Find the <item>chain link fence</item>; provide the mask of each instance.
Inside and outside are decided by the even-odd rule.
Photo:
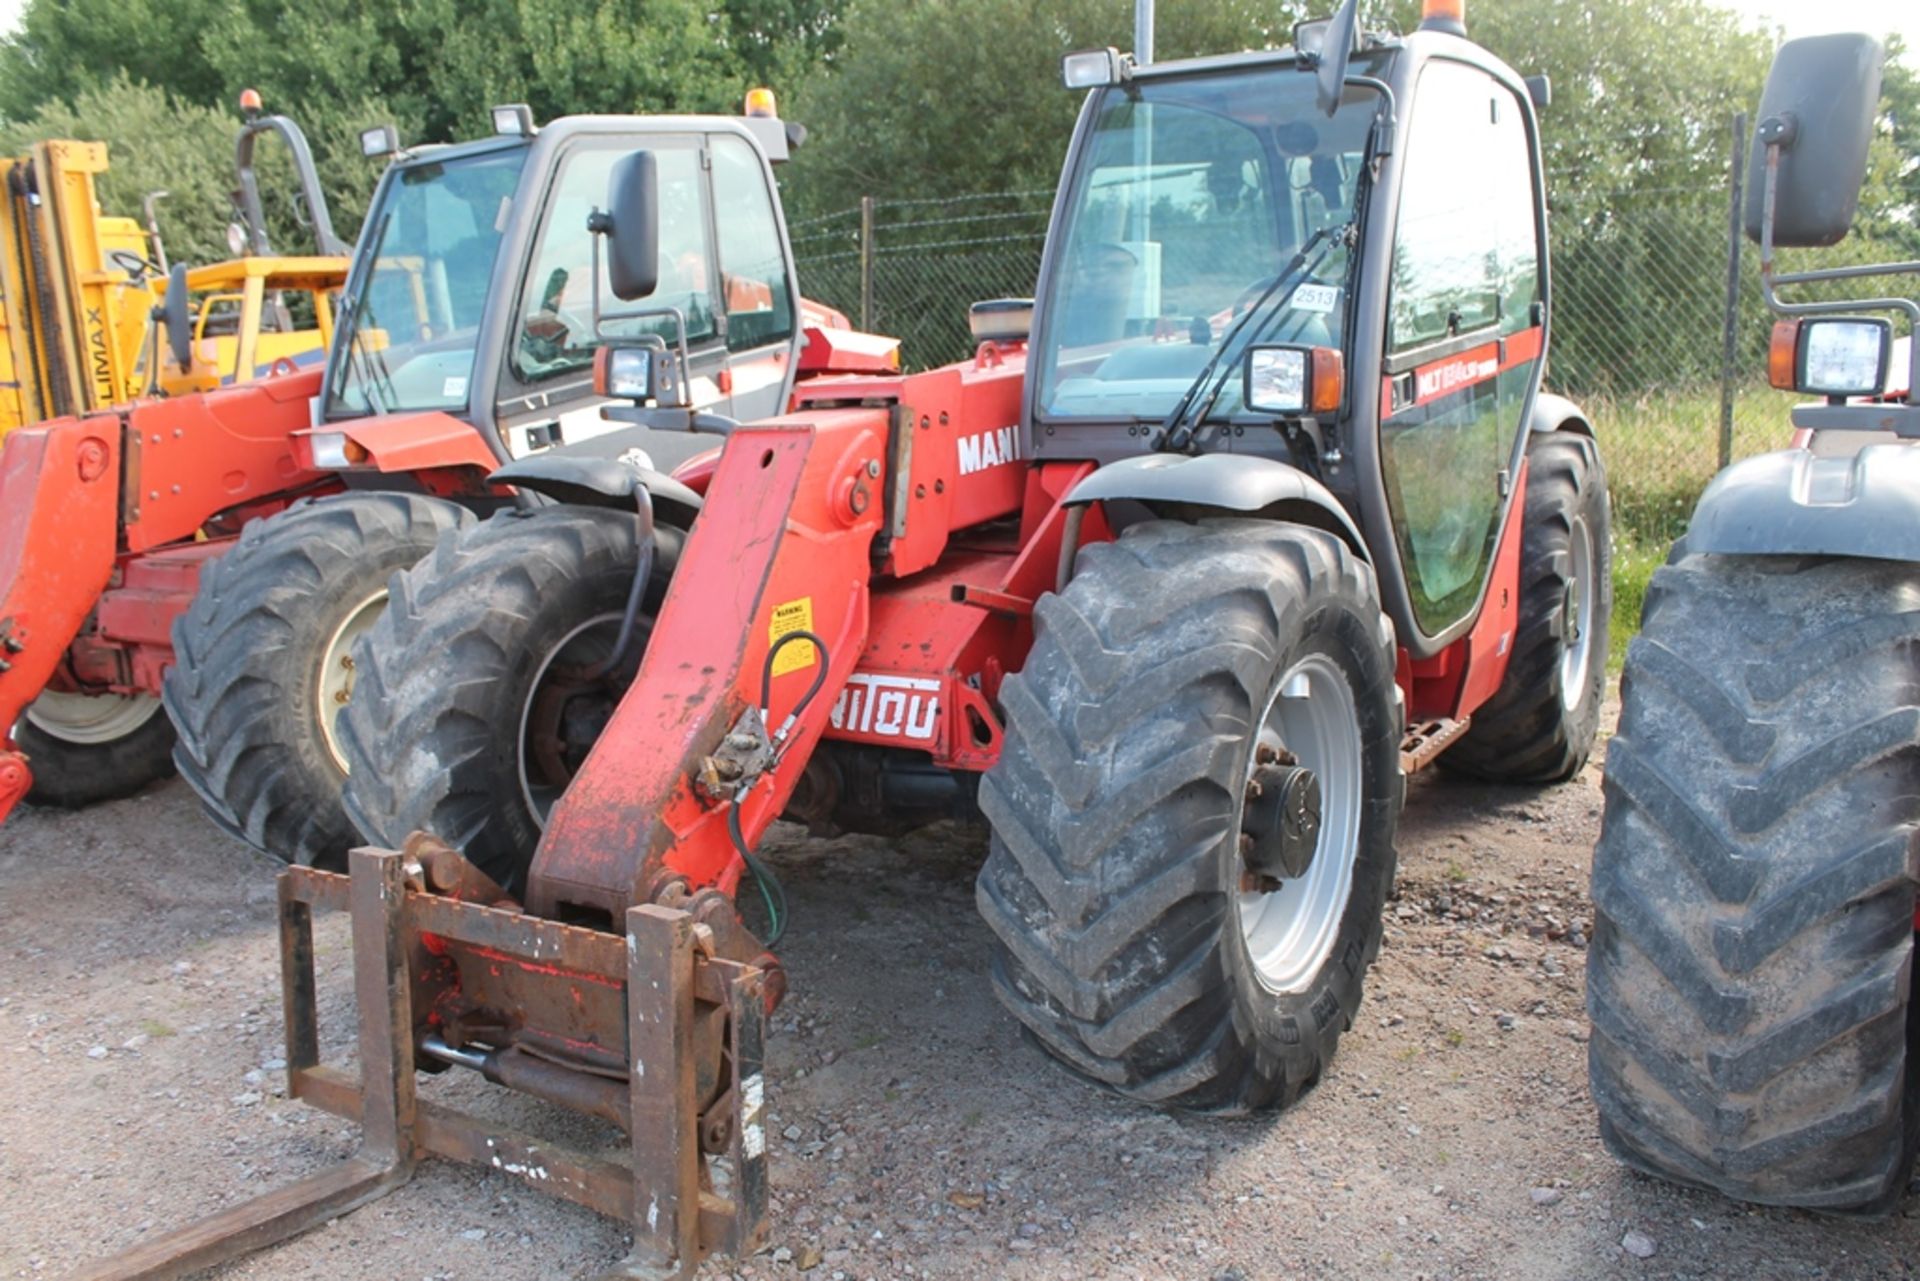
[[[1622,555],[1662,558],[1708,479],[1728,460],[1785,444],[1792,396],[1766,387],[1765,367],[1770,320],[1761,295],[1756,247],[1731,235],[1742,159],[1732,141],[1746,136],[1743,122],[1731,121],[1727,163],[1720,174],[1653,175],[1629,194],[1599,198],[1574,174],[1548,174],[1554,307],[1548,385],[1580,403],[1595,420],[1609,472]],[[970,355],[967,306],[980,299],[1033,294],[1053,192],[1049,189],[990,193],[944,200],[863,199],[858,206],[796,222],[791,228],[803,293],[845,311],[860,327],[900,337],[908,368],[927,368]],[[1920,230],[1903,214],[1868,207],[1859,220],[1868,231],[1835,250],[1782,258],[1784,267],[1920,257]]]

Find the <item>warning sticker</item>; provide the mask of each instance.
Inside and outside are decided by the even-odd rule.
[[[777,643],[782,636],[798,631],[813,631],[812,599],[808,596],[776,605],[773,610],[769,630],[769,643]],[[784,645],[775,657],[772,672],[776,676],[811,667],[817,662],[816,646],[810,641],[800,640]]]

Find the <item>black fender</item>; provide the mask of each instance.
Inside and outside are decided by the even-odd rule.
[[[702,507],[702,496],[666,474],[612,457],[546,452],[516,460],[492,472],[488,481],[538,493],[563,503],[631,510],[634,504],[633,491],[636,485],[647,489],[654,509],[660,520],[687,529]]]
[[[1069,507],[1093,503],[1131,500],[1145,505],[1159,515],[1175,518],[1222,512],[1250,515],[1321,528],[1342,538],[1362,559],[1372,559],[1357,525],[1330,490],[1300,469],[1273,459],[1249,455],[1207,454],[1196,456],[1152,454],[1103,465],[1076,485],[1063,501]]]
[[[1683,543],[1688,554],[1829,555],[1920,562],[1920,451],[1905,443],[1870,444],[1848,454],[1822,456],[1801,448],[1756,455],[1732,465],[1713,478],[1697,505]]]
[[[1529,431],[1543,433],[1565,430],[1583,435],[1591,439],[1595,437],[1595,431],[1589,419],[1575,403],[1564,397],[1543,391],[1536,395],[1529,419]]]

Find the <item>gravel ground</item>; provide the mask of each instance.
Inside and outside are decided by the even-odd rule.
[[[1598,772],[1544,793],[1416,779],[1402,828],[1400,886],[1360,1018],[1324,1083],[1296,1110],[1254,1123],[1170,1119],[1080,1085],[1024,1042],[986,988],[986,932],[971,907],[981,836],[943,828],[903,841],[813,841],[783,830],[771,846],[796,908],[785,953],[792,987],[770,1046],[775,1224],[766,1253],[702,1275],[757,1277],[1275,1278],[1280,1277],[1892,1277],[1920,1269],[1920,1198],[1889,1222],[1853,1223],[1748,1207],[1630,1175],[1601,1150],[1585,1085],[1582,1000],[1587,858],[1599,824]],[[214,831],[178,782],[80,815],[24,810],[0,835],[0,1277],[52,1275],[349,1154],[353,1128],[283,1099],[271,865]],[[589,1276],[624,1257],[622,1226],[482,1171],[434,1162],[388,1198],[220,1274],[228,1278],[520,1278]],[[565,1115],[469,1079],[438,1078],[426,1088],[583,1147],[612,1140]],[[329,1041],[352,1037],[343,981],[324,983]],[[345,962],[344,921],[318,931],[322,966]]]

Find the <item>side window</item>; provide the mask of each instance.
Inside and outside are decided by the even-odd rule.
[[[738,351],[787,341],[794,333],[794,307],[791,284],[771,192],[759,156],[746,141],[727,134],[711,138],[715,210],[718,232],[722,298],[727,320],[727,346]]]
[[[593,209],[605,206],[610,172],[615,163],[634,149],[631,139],[581,147],[563,159],[553,185],[519,306],[519,332],[509,355],[515,375],[529,384],[589,366],[598,341],[594,335],[591,272],[594,250],[585,222]],[[690,344],[714,337],[715,328],[698,150],[689,138],[685,146],[648,142],[657,159],[660,193],[660,269],[658,289],[644,304],[622,304],[612,296],[603,259],[600,286],[603,308],[628,311],[632,306],[677,307],[685,314]],[[609,323],[608,332],[619,336],[653,331],[672,342],[676,331],[670,321],[652,318]]]
[[[1502,506],[1498,477],[1509,458],[1539,354],[1534,315],[1540,297],[1539,232],[1535,208],[1532,152],[1519,99],[1487,74],[1464,64],[1434,60],[1421,73],[1405,157],[1393,254],[1387,336],[1389,404],[1383,406],[1382,451],[1383,476],[1417,622],[1429,636],[1447,628],[1472,609],[1490,565]]]

